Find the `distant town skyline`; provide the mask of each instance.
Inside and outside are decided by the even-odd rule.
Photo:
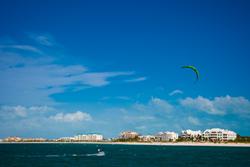
[[[186,142],[190,141],[197,142],[215,142],[222,141],[220,142],[233,141],[243,141],[247,142],[250,138],[245,136],[245,137],[240,135],[233,131],[227,129],[214,128],[210,129],[207,129],[204,131],[199,130],[195,131],[190,129],[184,130],[178,133],[178,132],[165,131],[157,132],[157,134],[141,134],[137,132],[133,131],[123,131],[117,136],[113,138],[107,138],[101,134],[93,133],[89,133],[79,134],[72,136],[65,136],[57,138],[52,139],[48,139],[39,137],[31,138],[23,138],[19,136],[10,136],[0,140],[0,142],[29,142],[85,142],[99,142],[103,141],[110,142],[173,142],[177,141],[182,142]]]
[[[250,77],[250,55],[250,14],[249,9],[250,5],[248,1],[174,1],[123,1],[77,1],[71,2],[27,1],[8,1],[2,0],[0,4],[0,20],[1,24],[0,37],[0,138],[12,136],[55,138],[63,136],[70,136],[80,133],[96,132],[108,137],[113,137],[125,130],[131,130],[144,134],[154,134],[160,131],[180,131],[186,129],[203,130],[216,127],[232,130],[242,135],[250,136]],[[181,69],[185,65],[193,65],[199,69],[200,75],[199,81],[195,82],[196,77],[191,70]]]

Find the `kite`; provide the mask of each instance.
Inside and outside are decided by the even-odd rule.
[[[192,66],[182,66],[182,68],[189,69],[193,70],[195,72],[196,76],[196,80],[199,80],[200,74],[199,76],[199,72],[196,67]]]

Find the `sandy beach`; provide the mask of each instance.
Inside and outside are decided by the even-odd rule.
[[[250,147],[250,143],[245,144],[243,143],[195,143],[182,142],[178,143],[111,143],[113,144],[117,144],[138,145],[148,145],[165,146],[216,146],[233,147]]]
[[[0,144],[95,144],[120,145],[136,145],[155,146],[200,146],[223,147],[250,147],[250,143],[203,143],[185,142],[172,143],[170,142],[165,143],[161,142],[148,143],[132,142],[0,142]]]

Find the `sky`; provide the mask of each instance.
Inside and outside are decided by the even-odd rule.
[[[203,130],[210,128],[221,128],[233,130],[242,135],[250,135],[250,80],[249,76],[250,70],[250,3],[246,1],[217,0],[205,1],[192,0],[188,1],[139,1],[135,0],[117,1],[47,1],[25,1],[1,0],[0,6],[0,139],[9,136],[54,138],[86,133],[100,133],[107,137],[117,137],[121,131],[130,130],[136,131],[142,134],[154,134],[161,131],[172,131],[179,132],[184,129]],[[194,71],[187,69],[181,69],[182,65],[193,65],[200,71],[200,79],[196,81]]]

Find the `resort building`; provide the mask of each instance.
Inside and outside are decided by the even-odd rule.
[[[56,139],[56,141],[61,142],[71,142],[75,140],[75,138],[73,137],[63,137]]]
[[[74,140],[77,141],[102,141],[103,139],[103,135],[99,134],[86,134],[88,135],[82,134],[84,135],[78,135],[74,137]]]
[[[8,137],[3,140],[5,142],[21,142],[22,139],[19,137]]]
[[[156,136],[156,140],[159,141],[165,142],[170,141],[176,141],[178,138],[178,134],[174,132],[170,132],[166,131],[168,132],[159,132]]]
[[[120,138],[123,139],[134,139],[138,137],[140,135],[136,132],[130,131],[124,131],[126,132],[122,132],[120,135]]]
[[[211,141],[232,141],[236,139],[237,138],[237,134],[235,132],[228,130],[216,128],[211,128],[213,129],[208,129],[203,132],[203,138],[208,140]]]
[[[144,136],[139,136],[139,141],[144,142],[151,142],[155,141],[156,137],[151,135],[148,135]]]
[[[198,130],[199,131],[194,131],[189,129],[187,130],[183,130],[181,133],[181,138],[185,139],[200,140],[202,136],[202,131]]]

